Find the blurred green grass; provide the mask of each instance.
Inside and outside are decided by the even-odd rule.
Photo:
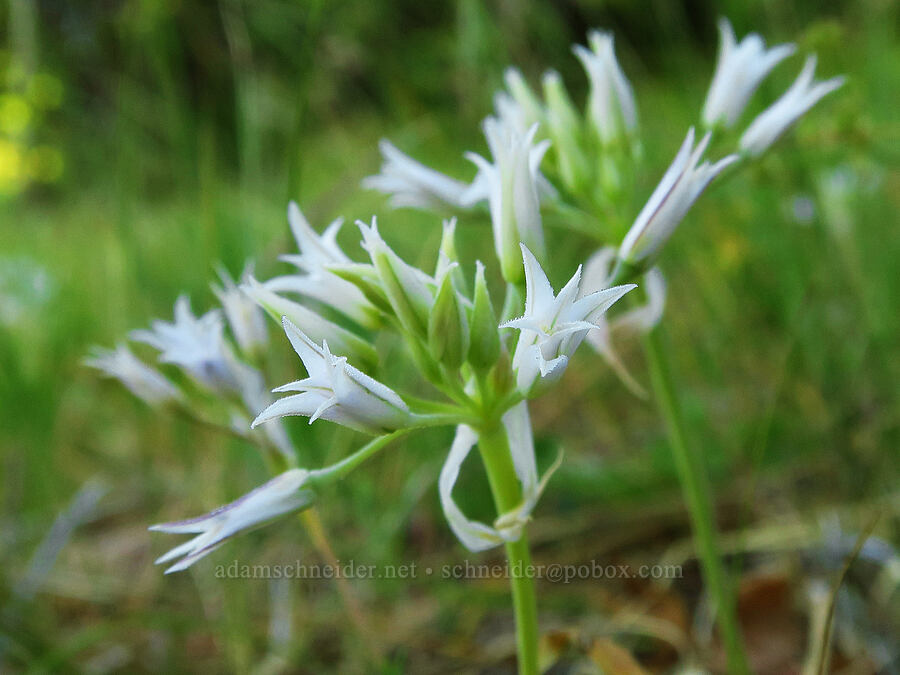
[[[155,414],[80,365],[90,344],[110,345],[154,317],[167,317],[177,293],[188,292],[198,310],[214,302],[208,286],[216,261],[236,272],[250,256],[263,277],[279,269],[275,256],[292,248],[284,218],[287,199],[297,199],[314,224],[379,215],[382,230],[400,253],[427,266],[440,236],[436,216],[389,211],[380,196],[359,190],[359,179],[378,168],[377,139],[383,135],[425,162],[470,177],[461,150],[482,148],[477,126],[507,63],[518,63],[532,79],[551,66],[573,84],[582,80],[568,49],[591,25],[616,29],[624,66],[636,85],[649,166],[664,167],[702,101],[713,65],[716,13],[731,17],[740,33],[758,29],[771,42],[797,39],[804,50],[818,50],[822,74],[848,73],[849,86],[811,114],[769,159],[708,194],[677,234],[663,263],[670,285],[667,322],[694,436],[703,447],[728,514],[730,525],[766,524],[792,512],[803,517],[896,497],[900,432],[898,396],[900,151],[898,9],[879,0],[838,4],[826,15],[813,3],[747,4],[574,2],[556,5],[460,2],[434,5],[406,2],[347,4],[224,1],[207,5],[144,0],[116,4],[113,12],[67,4],[37,3],[30,27],[5,13],[6,57],[42,66],[65,84],[64,104],[33,135],[60,148],[67,166],[59,182],[0,198],[0,267],[26,261],[47,273],[46,292],[0,328],[0,449],[3,540],[0,544],[0,657],[23,671],[104,669],[104,660],[132,670],[264,670],[303,658],[309,672],[365,670],[365,656],[345,622],[330,585],[292,584],[296,640],[282,647],[267,633],[272,601],[265,582],[222,583],[211,576],[214,562],[309,559],[312,555],[296,522],[284,522],[232,544],[196,574],[165,579],[150,563],[159,549],[145,525],[201,511],[243,492],[264,478],[264,468],[251,447]],[[561,393],[534,406],[543,462],[562,446],[568,457],[538,510],[537,519],[615,540],[621,524],[656,518],[673,523],[670,534],[643,542],[649,552],[686,533],[670,458],[652,406],[634,399],[585,348]],[[461,554],[441,517],[434,484],[450,438],[441,430],[397,447],[324,497],[322,509],[340,558],[381,564],[403,560],[454,562]],[[460,662],[484,620],[507,609],[504,586],[417,581],[354,582],[375,624],[391,626],[385,640],[399,669]],[[35,549],[81,487],[97,480],[110,490],[94,517],[76,533],[36,596],[16,596]],[[307,462],[318,465],[345,454],[355,439],[300,422],[290,425]],[[860,184],[849,198],[846,232],[825,209],[824,177],[835,168],[852,172]],[[589,614],[597,604],[550,587],[547,601],[559,616]],[[559,229],[549,236],[556,255],[576,265],[583,259],[584,241]],[[461,224],[462,256],[491,256],[483,244],[485,222]],[[472,512],[490,508],[478,476],[462,477],[474,493]],[[812,200],[816,213],[804,224],[793,217],[796,198]],[[770,101],[790,80],[787,67],[758,96]],[[537,557],[566,562],[551,534]],[[645,378],[637,349],[625,345],[626,357]],[[641,195],[648,195],[659,175],[640,176]]]

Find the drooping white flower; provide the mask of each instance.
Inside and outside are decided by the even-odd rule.
[[[383,139],[378,145],[384,160],[379,174],[365,178],[362,183],[363,187],[390,195],[390,203],[395,208],[408,207],[430,209],[443,205],[455,207],[462,206],[461,198],[468,185],[424,165],[403,153],[387,140]]]
[[[217,271],[223,285],[212,284],[212,288],[221,303],[230,327],[238,346],[245,352],[253,354],[268,344],[268,332],[265,318],[259,306],[239,288],[223,266]],[[252,276],[252,264],[247,264],[242,274],[242,279],[245,280]]]
[[[522,491],[522,501],[517,508],[502,514],[490,525],[468,519],[452,497],[452,491],[464,461],[478,441],[478,433],[467,425],[458,425],[455,437],[439,478],[439,493],[443,511],[453,532],[467,549],[474,552],[482,551],[504,543],[517,541],[548,481],[561,462],[561,455],[539,481],[531,425],[526,402],[522,401],[504,414],[502,421],[508,437],[511,457]]]
[[[196,518],[151,526],[149,530],[175,534],[196,534],[192,539],[174,548],[156,560],[156,565],[169,562],[177,558],[182,558],[166,570],[166,574],[183,570],[219,547],[229,538],[262,525],[276,518],[309,507],[315,499],[315,492],[305,485],[310,473],[302,469],[292,469],[276,477],[238,499],[207,514]]]
[[[783,133],[824,96],[842,86],[846,78],[840,76],[819,82],[814,82],[816,63],[816,55],[808,57],[802,70],[793,84],[776,102],[756,117],[741,137],[740,146],[742,151],[752,156],[758,156],[770,147]]]
[[[691,128],[671,165],[634,222],[619,248],[619,257],[627,263],[634,264],[648,261],[670,237],[689,209],[715,176],[738,159],[738,155],[729,155],[713,164],[706,161],[699,163],[712,135],[708,132],[694,149],[694,129]]]
[[[590,330],[594,328],[598,317],[636,285],[631,284],[600,290],[580,297],[581,265],[556,297],[547,277],[534,255],[522,243],[521,248],[524,264],[526,283],[526,299],[525,314],[521,317],[500,325],[521,330],[513,359],[513,368],[516,372],[518,389],[526,395],[531,392],[539,378],[546,383],[554,381],[562,375],[570,358]]]
[[[147,365],[135,356],[125,344],[118,344],[115,350],[96,348],[91,357],[85,360],[85,364],[99,370],[107,376],[118,379],[134,395],[151,405],[156,405],[180,399],[181,394],[177,387],[160,373]]]
[[[288,208],[289,225],[301,253],[280,256],[281,259],[294,265],[304,273],[276,277],[264,282],[263,286],[269,291],[295,293],[314,299],[335,309],[365,327],[374,328],[379,324],[378,312],[356,286],[332,273],[326,266],[348,264],[352,262],[341,249],[336,241],[344,219],[334,220],[321,235],[314,230],[303,215],[296,203],[291,201]]]
[[[637,111],[632,88],[617,61],[614,50],[614,40],[612,34],[595,30],[588,34],[589,49],[581,45],[573,45],[573,52],[582,63],[590,82],[588,101],[588,117],[602,142],[610,142],[625,133],[632,133],[637,125]]]
[[[198,319],[192,314],[189,297],[182,295],[176,300],[173,323],[157,320],[151,324],[151,330],[135,330],[129,335],[133,340],[148,344],[160,351],[159,361],[177,364],[202,383],[213,389],[237,389],[238,384],[230,367],[228,350],[223,337],[223,327],[221,313],[217,310],[211,310]]]
[[[348,364],[346,358],[332,355],[326,341],[320,347],[285,317],[283,321],[285,333],[307,370],[308,378],[275,388],[275,392],[301,392],[278,400],[263,411],[252,423],[252,427],[276,418],[287,416],[308,416],[311,423],[320,418],[332,421],[360,431],[376,434],[408,426],[414,418],[405,402],[391,389]]]
[[[635,394],[642,397],[646,396],[644,389],[630,373],[616,351],[613,341],[615,337],[629,337],[647,333],[658,324],[664,313],[666,297],[666,285],[664,277],[658,268],[654,267],[644,274],[642,286],[647,298],[646,303],[623,312],[610,319],[603,313],[588,318],[596,326],[586,335],[586,340],[606,361],[626,386]],[[586,263],[581,286],[584,295],[609,286],[612,281],[615,260],[617,253],[615,247],[605,247],[595,253]]]
[[[521,281],[522,275],[518,249],[520,241],[543,257],[545,247],[538,188],[539,167],[550,141],[533,142],[538,127],[534,124],[525,135],[518,133],[514,126],[495,117],[489,117],[484,121],[483,128],[494,163],[475,153],[466,153],[466,157],[478,166],[479,171],[467,198],[477,201],[483,189],[488,198],[496,251],[504,277],[510,283]]]
[[[736,123],[755,91],[777,64],[794,53],[796,47],[792,44],[785,44],[766,49],[764,39],[756,33],[747,34],[738,44],[733,30],[727,19],[721,18],[719,22],[720,44],[717,66],[703,109],[703,121],[709,128],[720,122],[728,129]]]

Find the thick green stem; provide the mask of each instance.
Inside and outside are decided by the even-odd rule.
[[[697,551],[707,591],[715,605],[719,627],[727,655],[729,673],[741,675],[750,673],[737,618],[734,589],[730,585],[719,551],[709,478],[701,456],[689,442],[661,330],[658,326],[646,335],[644,345],[651,373],[652,383],[659,408],[664,417],[675,462],[690,517]]]
[[[523,533],[519,540],[505,544],[514,609],[517,641],[518,669],[520,675],[538,675],[538,627],[536,598],[527,536]],[[503,425],[498,421],[492,427],[479,429],[479,449],[486,471],[498,514],[503,514],[519,506],[522,498],[521,490],[512,460],[507,434]]]

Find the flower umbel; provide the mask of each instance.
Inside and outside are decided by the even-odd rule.
[[[287,416],[308,416],[311,423],[320,418],[332,421],[366,433],[378,434],[408,426],[414,418],[405,402],[391,389],[348,364],[346,358],[332,355],[325,341],[320,347],[285,317],[283,321],[285,333],[308,371],[308,378],[275,388],[275,392],[301,392],[278,400],[263,411],[252,423],[252,427],[276,418]]]
[[[692,205],[713,179],[723,170],[738,159],[738,155],[729,155],[713,164],[706,161],[699,163],[711,137],[708,132],[694,149],[694,129],[691,128],[675,158],[628,232],[619,249],[619,258],[627,263],[634,265],[641,263],[646,267],[662,245],[666,242]]]
[[[636,285],[630,284],[610,288],[579,297],[582,270],[580,266],[564,288],[555,296],[547,276],[534,256],[523,243],[521,247],[526,279],[526,298],[525,315],[505,323],[501,327],[517,328],[521,331],[513,360],[513,367],[517,374],[517,386],[523,394],[530,395],[539,377],[546,383],[554,381],[562,375],[570,358],[590,330],[594,329],[598,317]]]
[[[180,557],[179,561],[166,570],[166,574],[183,570],[213,551],[232,536],[260,526],[280,516],[306,508],[315,500],[315,492],[306,485],[310,473],[302,469],[293,469],[279,475],[238,499],[207,514],[196,518],[151,526],[149,530],[177,534],[197,534],[192,539],[174,548],[156,560],[156,564],[166,563]]]
[[[777,65],[795,51],[795,44],[785,44],[766,49],[764,39],[756,33],[747,34],[738,44],[731,24],[723,17],[719,22],[720,43],[719,56],[714,76],[703,109],[703,121],[709,128],[720,122],[728,129],[735,124],[759,85]]]
[[[741,137],[740,148],[751,156],[758,156],[768,149],[783,133],[824,96],[842,86],[846,78],[840,76],[819,82],[814,81],[816,62],[816,56],[811,54],[807,59],[801,72],[788,90],[774,103],[758,116],[754,120]]]

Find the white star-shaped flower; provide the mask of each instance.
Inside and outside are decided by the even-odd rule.
[[[696,200],[719,173],[738,159],[737,155],[730,155],[713,164],[707,161],[699,163],[712,136],[708,132],[694,149],[694,129],[691,128],[671,165],[630,228],[619,249],[619,258],[630,264],[637,264],[651,259],[668,239]]]
[[[732,127],[737,121],[750,99],[761,83],[776,66],[795,51],[795,44],[785,44],[766,49],[765,42],[761,36],[755,33],[748,34],[738,44],[733,30],[727,19],[723,18],[719,20],[720,46],[716,70],[703,109],[703,121],[709,128],[720,122],[727,128]]]
[[[231,360],[224,339],[221,313],[217,310],[212,310],[198,318],[193,315],[188,297],[183,295],[176,300],[173,323],[157,320],[151,324],[151,330],[135,330],[129,335],[133,340],[146,343],[160,351],[159,360],[164,363],[173,363],[180,366],[202,383],[213,389],[238,389],[239,385],[229,365]]]
[[[253,422],[252,427],[276,418],[287,416],[308,416],[311,423],[320,418],[332,421],[366,433],[378,434],[408,426],[414,418],[405,402],[391,389],[350,365],[345,357],[331,354],[326,341],[320,347],[285,317],[283,321],[285,333],[307,370],[308,378],[277,387],[274,392],[301,392],[280,399],[261,412]]]
[[[614,42],[612,34],[595,30],[588,34],[589,49],[581,45],[573,45],[573,51],[581,62],[591,83],[588,98],[588,117],[603,143],[613,140],[625,132],[631,133],[637,126],[637,117],[636,106],[631,86],[617,61],[614,50]]]
[[[149,530],[175,534],[196,534],[192,539],[174,548],[156,560],[156,564],[166,563],[180,557],[179,561],[166,570],[166,574],[183,570],[221,546],[226,540],[238,534],[260,526],[276,518],[308,507],[315,500],[315,492],[305,486],[310,473],[302,469],[292,469],[276,477],[238,499],[207,514],[196,518],[151,526]]]
[[[517,375],[517,387],[526,395],[530,394],[539,378],[545,383],[553,382],[562,375],[570,358],[590,330],[594,328],[596,319],[626,293],[636,287],[633,283],[593,292],[580,298],[581,266],[561,291],[555,295],[547,277],[537,260],[523,243],[521,247],[526,279],[526,299],[525,314],[521,317],[500,325],[521,330],[513,361],[513,367]]]
[[[793,84],[777,101],[755,118],[742,136],[740,142],[740,149],[752,156],[758,156],[770,147],[783,133],[824,96],[842,86],[845,80],[841,75],[821,82],[815,82],[814,77],[817,58],[813,55],[808,57],[802,70]]]
[[[276,277],[262,283],[265,289],[274,292],[296,293],[323,303],[335,309],[365,327],[374,328],[379,324],[378,312],[356,286],[329,271],[328,266],[348,264],[352,262],[337,243],[337,237],[344,219],[334,220],[321,235],[313,229],[295,202],[289,202],[288,215],[290,227],[301,253],[280,256],[280,259],[296,266],[303,273]]]
[[[409,207],[427,209],[432,209],[443,204],[455,207],[464,206],[462,197],[468,185],[424,165],[403,153],[387,140],[383,139],[378,145],[384,160],[379,174],[365,178],[362,183],[363,187],[390,195],[390,203],[395,208]]]

